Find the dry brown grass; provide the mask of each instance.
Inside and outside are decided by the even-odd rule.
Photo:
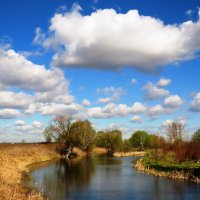
[[[28,188],[24,188],[21,183],[22,179],[22,172],[29,172],[28,166],[34,163],[50,160],[57,158],[60,156],[55,152],[56,146],[55,144],[0,144],[0,200],[41,200],[46,198],[42,194],[32,191]],[[79,156],[77,159],[86,154],[77,148],[74,148],[74,152]],[[105,149],[99,148],[94,148],[93,153],[105,153]]]
[[[28,165],[39,162],[50,160],[55,158],[59,156],[55,152],[55,145],[37,144],[0,144],[0,200],[26,200],[24,199],[33,200],[40,200],[45,198],[41,194],[35,193],[27,189],[23,188],[21,184],[22,172],[28,171]]]
[[[113,154],[115,157],[122,157],[137,156],[143,156],[147,153],[144,151],[132,151],[130,152],[117,152]]]
[[[99,154],[103,154],[107,153],[107,152],[105,148],[96,147],[92,149],[92,153]]]

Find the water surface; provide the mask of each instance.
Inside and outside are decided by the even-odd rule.
[[[130,157],[128,158],[119,158],[103,156],[94,156],[96,155],[88,157],[75,159],[69,161],[65,159],[59,161],[47,163],[32,172],[33,181],[32,182],[32,186],[38,191],[42,191],[52,200],[126,200],[200,200],[200,185],[192,183],[176,181],[144,174],[136,171],[132,166],[132,161],[137,158]]]

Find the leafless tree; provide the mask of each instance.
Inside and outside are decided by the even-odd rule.
[[[56,117],[51,124],[51,125],[46,128],[44,132],[46,139],[51,139],[60,144],[61,147],[59,149],[60,154],[64,154],[68,150],[72,151],[75,146],[80,148],[82,150],[88,152],[90,151],[95,138],[95,131],[92,127],[91,123],[88,121],[77,121],[72,123],[72,121],[70,117],[64,116],[59,116],[61,117]]]
[[[57,142],[62,145],[63,145],[67,148],[71,150],[73,149],[73,145],[72,128],[72,122],[70,117],[66,116],[58,116],[60,117],[56,117],[50,125],[45,129],[44,133],[46,137],[47,138],[51,138],[56,142]]]
[[[183,123],[179,122],[173,122],[167,127],[166,131],[169,138],[169,141],[172,143],[176,143],[174,142],[180,141],[184,138],[183,137],[185,126]]]

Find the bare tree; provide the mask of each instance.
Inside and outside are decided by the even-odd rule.
[[[176,143],[174,142],[181,141],[183,139],[183,135],[185,127],[185,125],[183,123],[179,122],[173,122],[167,127],[166,131],[168,136],[171,143]]]
[[[82,150],[89,153],[90,151],[95,138],[95,131],[92,127],[91,123],[88,121],[77,121],[72,123],[72,121],[70,117],[64,116],[59,116],[61,117],[56,117],[51,124],[51,125],[46,128],[44,132],[45,138],[49,140],[50,139],[60,144],[60,147],[56,150],[62,155],[67,155],[68,153],[73,151],[73,147],[78,147]]]
[[[71,150],[73,150],[73,144],[72,129],[72,125],[71,118],[66,116],[59,116],[54,119],[50,126],[47,127],[44,131],[45,136],[46,138],[50,138],[56,142],[57,142],[62,145]]]

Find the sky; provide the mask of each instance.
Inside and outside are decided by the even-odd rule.
[[[44,141],[43,130],[56,116],[66,115],[75,120],[90,120],[96,130],[121,129],[124,138],[128,138],[135,130],[145,130],[150,133],[163,134],[167,126],[174,121],[178,121],[184,124],[186,128],[186,134],[188,138],[200,127],[200,70],[199,66],[200,60],[199,56],[200,50],[200,3],[196,0],[108,0],[79,0],[75,1],[67,0],[22,0],[18,1],[6,0],[1,0],[0,5],[0,135],[0,142],[19,142],[23,140],[30,142]]]

